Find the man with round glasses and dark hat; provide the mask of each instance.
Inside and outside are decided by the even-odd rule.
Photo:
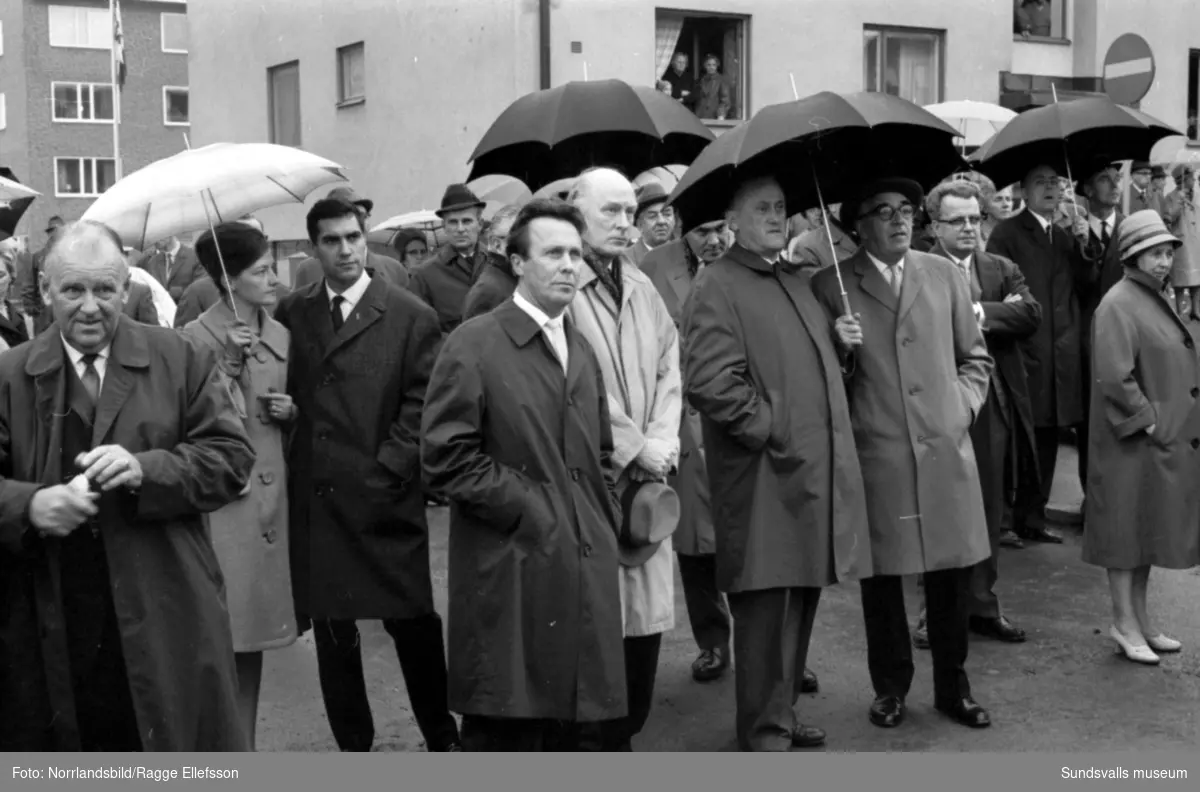
[[[446,189],[439,208],[435,213],[443,222],[444,232],[449,241],[411,273],[409,289],[437,312],[443,337],[461,323],[467,294],[485,267],[494,264],[505,266],[502,257],[488,251],[480,242],[482,227],[482,213],[486,204],[464,184],[452,184]]]
[[[987,351],[968,284],[947,258],[911,250],[914,216],[924,197],[920,185],[906,179],[884,178],[864,186],[843,207],[843,218],[857,231],[863,246],[850,258],[813,276],[812,287],[832,323],[845,320],[839,273],[858,326],[855,335],[840,334],[852,421],[865,490],[874,575],[860,582],[868,649],[868,664],[876,698],[868,713],[873,725],[896,728],[903,721],[914,672],[910,634],[904,606],[903,576],[923,574],[929,639],[933,657],[935,708],[973,729],[991,725],[987,711],[973,700],[964,665],[968,654],[969,584],[972,566],[989,557],[991,551],[975,454],[969,432],[986,399],[993,362]]]

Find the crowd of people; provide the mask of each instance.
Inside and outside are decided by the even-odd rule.
[[[735,673],[737,746],[749,752],[824,745],[825,731],[797,719],[799,697],[820,687],[806,657],[823,587],[859,580],[871,686],[870,723],[892,729],[905,722],[916,648],[932,652],[935,708],[968,728],[988,727],[992,714],[974,698],[966,669],[970,632],[1011,643],[1027,639],[996,597],[1001,547],[1062,540],[1045,516],[1060,440],[1075,438],[1085,492],[1084,560],[1107,570],[1114,610],[1110,637],[1129,660],[1150,665],[1182,647],[1147,611],[1149,569],[1200,564],[1200,358],[1196,350],[1200,261],[1193,170],[1181,165],[1171,194],[1155,189],[1149,163],[1134,163],[1130,215],[1123,218],[1120,168],[1100,161],[1075,185],[1039,164],[1017,185],[998,187],[977,174],[959,174],[931,189],[884,174],[832,208],[789,207],[774,177],[743,180],[722,219],[687,227],[656,181],[636,189],[626,175],[602,166],[582,172],[566,195],[504,208],[484,224],[484,203],[464,184],[449,185],[438,211],[448,243],[430,252],[422,235],[397,234],[394,259],[367,249],[371,201],[342,186],[311,206],[305,222],[313,256],[294,265],[290,288],[282,283],[261,223],[250,216],[139,254],[102,224],[55,222],[38,254],[4,256],[0,329],[0,750],[253,750],[264,655],[311,631],[327,718],[341,751],[368,751],[376,741],[356,621],[380,620],[392,640],[428,751],[630,751],[651,712],[663,636],[675,628],[675,564],[697,653],[690,672],[698,683]],[[427,507],[450,505],[447,636],[433,600]],[[921,612],[910,630],[902,579],[921,581]]]

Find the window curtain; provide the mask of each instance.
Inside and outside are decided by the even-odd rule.
[[[665,74],[671,63],[683,27],[684,21],[682,17],[670,16],[658,16],[656,23],[656,42],[655,51],[656,61],[655,84]]]
[[[937,56],[935,42],[927,38],[892,36],[888,41],[889,57],[895,52],[895,65],[899,96],[921,106],[937,103],[936,66]]]

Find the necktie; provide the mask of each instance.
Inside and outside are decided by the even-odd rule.
[[[902,280],[902,271],[899,263],[889,265],[890,283],[894,293],[898,298],[901,294]]]
[[[339,295],[333,297],[331,301],[331,318],[335,332],[339,332],[344,323],[344,318],[342,306],[345,301],[344,297]]]
[[[559,360],[565,375],[568,369],[568,349],[562,317],[561,316],[556,319],[552,319],[546,322],[544,326],[544,330]]]
[[[98,356],[94,354],[83,355],[84,370],[81,379],[83,384],[89,395],[93,408],[98,403],[101,387],[101,381],[97,370],[95,367],[95,362]]]
[[[1106,250],[1110,241],[1109,221],[1102,221],[1102,228],[1101,241],[1102,245]]]

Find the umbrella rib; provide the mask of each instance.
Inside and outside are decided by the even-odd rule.
[[[300,203],[304,203],[304,199],[296,194],[272,176],[267,176],[266,178],[278,186],[286,193]],[[214,209],[215,207],[215,200],[214,202]]]
[[[141,245],[144,250],[146,242],[146,237],[148,233],[148,227],[152,206],[152,202],[149,202],[146,207],[145,215],[141,237]]]

